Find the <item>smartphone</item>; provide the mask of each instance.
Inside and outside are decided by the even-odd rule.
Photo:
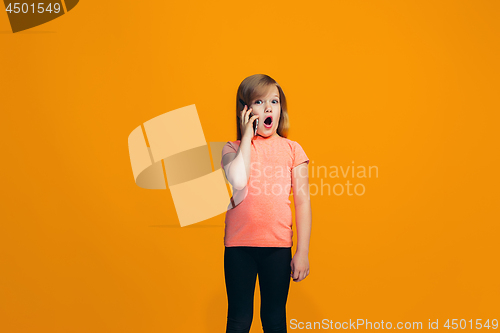
[[[254,136],[256,136],[258,124],[258,121],[260,120],[256,119],[255,120],[253,125],[254,129]],[[251,113],[250,117],[254,116],[253,115],[253,113]]]
[[[254,136],[256,136],[258,124],[258,119],[256,119],[253,124]],[[242,99],[239,99],[240,104],[242,105],[241,108],[243,109],[246,104],[245,103]],[[251,112],[249,116],[250,119],[253,115],[254,116],[253,112]]]

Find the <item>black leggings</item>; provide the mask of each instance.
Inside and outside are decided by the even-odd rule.
[[[254,294],[257,274],[259,278],[261,301],[260,314],[264,333],[287,333],[286,310],[286,304],[289,290],[291,269],[290,265],[292,258],[290,247],[225,247],[224,262],[225,279],[228,302],[228,309],[226,333],[249,333],[253,317]]]

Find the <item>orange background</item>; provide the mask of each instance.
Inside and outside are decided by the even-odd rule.
[[[428,319],[499,319],[499,230],[498,121],[500,2],[494,1],[335,1],[296,3],[280,1],[225,2],[167,1],[146,2],[86,0],[60,18],[22,33],[12,34],[6,13],[0,13],[2,142],[0,332],[224,332],[227,307],[223,268],[223,215],[180,229],[169,191],[145,190],[134,184],[126,139],[133,129],[153,117],[190,104],[196,104],[207,142],[235,140],[235,93],[244,77],[257,73],[269,74],[281,84],[288,98],[291,121],[290,139],[299,142],[315,166],[379,166],[379,178],[363,180],[367,192],[362,196],[312,195],[313,226],[310,250],[310,274],[303,282],[291,283],[286,318],[301,321],[365,319],[372,321],[422,321],[426,330]],[[258,290],[252,332],[261,332]],[[346,180],[329,179],[332,185]]]

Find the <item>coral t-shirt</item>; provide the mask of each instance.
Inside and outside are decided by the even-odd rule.
[[[224,243],[225,247],[241,246],[264,247],[292,247],[293,243],[292,218],[290,197],[292,186],[292,169],[298,165],[309,160],[301,146],[296,142],[283,137],[276,136],[265,138],[256,135],[251,144],[251,155],[250,176],[246,188],[237,192],[233,187],[233,199],[240,192],[245,191],[244,199],[235,206],[231,202],[226,213]],[[222,156],[228,153],[237,153],[241,140],[227,142],[222,151]]]

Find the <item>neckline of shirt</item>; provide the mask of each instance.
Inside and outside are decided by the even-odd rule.
[[[267,141],[274,140],[282,138],[281,136],[272,136],[265,138],[259,135],[258,135],[256,136],[255,136],[253,140],[256,141]]]

